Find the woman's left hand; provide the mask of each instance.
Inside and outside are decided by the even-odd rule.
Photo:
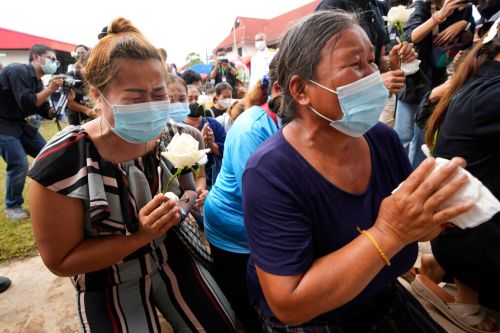
[[[463,20],[454,23],[446,28],[446,29],[439,33],[437,35],[433,42],[433,45],[439,46],[440,45],[444,45],[450,42],[456,38],[461,32],[463,32],[467,25],[467,21]]]
[[[197,195],[195,207],[198,208],[199,208],[203,207],[205,200],[208,195],[209,191],[200,187],[199,186],[196,190],[196,193]]]
[[[385,87],[387,88],[390,93],[394,93],[395,94],[399,93],[404,86],[405,82],[405,78],[404,73],[402,70],[393,70],[381,74],[381,78]]]

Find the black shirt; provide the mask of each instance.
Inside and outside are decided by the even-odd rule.
[[[381,50],[384,45],[389,42],[386,24],[383,20],[382,16],[386,15],[388,10],[386,2],[384,2],[373,0],[322,0],[316,9],[316,11],[334,9],[341,9],[350,12],[362,12],[360,19],[360,25],[367,34],[375,49],[375,60],[377,64],[380,64]]]
[[[458,91],[451,101],[446,114],[440,126],[433,155],[450,159],[455,156],[463,157],[467,162],[466,169],[483,183],[500,200],[500,98],[500,62],[489,60],[480,67],[477,74]],[[500,221],[500,213],[495,216]]]
[[[221,82],[227,82],[232,87],[233,91],[234,93],[235,91],[236,79],[235,75],[231,74],[229,68],[225,68],[221,66],[219,66],[215,79],[215,84],[217,84]],[[232,63],[230,63],[231,68],[235,68],[235,65]]]
[[[25,122],[25,118],[36,113],[48,118],[49,103],[45,102],[39,107],[36,106],[36,94],[44,89],[42,83],[37,77],[35,70],[32,64],[10,64],[3,69],[0,73],[0,134],[19,137],[24,133],[34,133],[33,128]]]
[[[211,112],[206,112],[206,117],[214,117],[214,118],[218,117],[222,115],[227,111],[225,110],[220,110],[215,107],[215,106],[213,106],[210,108]]]

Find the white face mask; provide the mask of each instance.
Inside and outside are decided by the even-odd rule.
[[[315,113],[330,122],[330,126],[347,135],[355,137],[360,137],[370,129],[376,125],[385,106],[389,94],[382,81],[380,75],[378,71],[372,74],[352,83],[344,86],[338,87],[336,91],[322,85],[312,80],[309,81],[321,88],[337,95],[343,114],[342,120],[333,120],[321,114],[311,106],[308,107]]]
[[[227,109],[231,104],[231,98],[227,98],[220,100],[218,103],[219,105],[225,109]]]
[[[258,50],[263,51],[266,47],[266,42],[261,40],[255,42],[255,46]]]

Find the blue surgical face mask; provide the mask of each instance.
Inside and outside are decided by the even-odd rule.
[[[46,74],[51,74],[49,75],[56,73],[58,67],[58,63],[57,62],[47,58],[45,58],[45,64],[40,64],[41,68],[45,75]]]
[[[110,128],[118,137],[128,142],[137,144],[151,141],[161,134],[164,129],[169,118],[169,109],[170,103],[168,100],[125,105],[111,105],[101,93],[102,98],[112,107],[115,126],[113,128],[104,116],[103,117]]]
[[[383,84],[380,75],[378,71],[370,75],[352,83],[344,86],[338,87],[336,91],[328,88],[312,80],[309,81],[326,90],[337,95],[343,114],[342,120],[332,120],[321,114],[309,105],[309,108],[319,116],[331,122],[330,126],[347,135],[355,137],[360,137],[373,127],[378,121],[387,101],[388,92]]]
[[[189,104],[187,103],[175,102],[177,103],[174,103],[170,104],[170,111],[169,118],[178,123],[182,123],[184,120],[186,116],[190,114]]]

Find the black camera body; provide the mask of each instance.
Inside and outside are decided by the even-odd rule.
[[[63,88],[74,89],[80,89],[83,85],[83,81],[81,80],[76,79],[73,77],[69,75],[64,75],[63,80]]]

